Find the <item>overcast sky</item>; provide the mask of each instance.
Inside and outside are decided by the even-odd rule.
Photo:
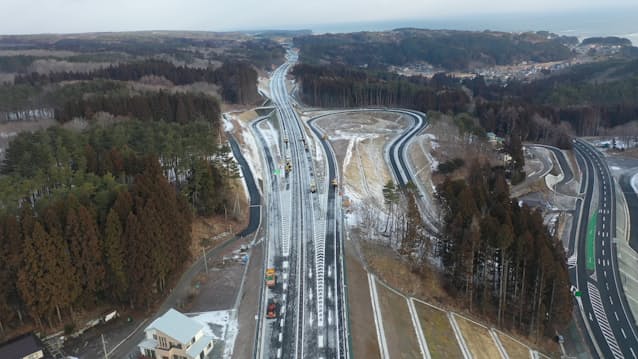
[[[216,31],[275,28],[308,28],[320,24],[349,22],[451,17],[481,13],[485,14],[565,11],[588,8],[635,6],[637,0],[433,0],[0,0],[0,34],[92,32],[97,31],[162,30],[207,30]]]

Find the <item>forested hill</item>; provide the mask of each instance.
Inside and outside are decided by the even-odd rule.
[[[614,129],[620,134],[628,134],[622,127],[631,126],[638,116],[638,60],[611,60],[575,66],[549,77],[528,83],[512,81],[505,87],[499,84],[486,85],[481,77],[464,81],[465,85],[472,90],[477,101],[476,111],[487,130],[502,134],[511,129],[514,124],[520,129],[543,118],[542,122],[557,124],[564,121],[578,136],[597,136],[601,132]],[[540,126],[545,128],[540,132],[546,132],[550,129],[546,126]]]
[[[249,64],[242,62],[226,62],[217,69],[207,68],[194,68],[182,66],[177,66],[167,61],[151,60],[129,63],[123,63],[86,73],[81,72],[30,73],[16,76],[13,84],[20,85],[40,86],[64,81],[79,80],[86,81],[100,79],[123,81],[138,81],[142,78],[152,76],[164,78],[175,85],[184,85],[199,82],[213,83],[220,86],[222,96],[225,101],[233,103],[246,104],[254,103],[258,99],[257,86],[257,73]]]
[[[246,33],[179,32],[175,31],[143,31],[139,32],[71,34],[67,35],[48,34],[34,35],[0,35],[0,50],[27,51],[27,56],[17,56],[20,66],[14,70],[23,69],[27,72],[34,61],[45,59],[57,59],[61,57],[70,63],[127,61],[156,57],[188,64],[235,61],[246,61],[258,67],[267,69],[283,61],[285,51],[281,45],[271,39],[267,33],[252,36]],[[0,71],[13,72],[3,68],[0,60]],[[39,50],[31,53],[27,50]]]
[[[595,37],[587,38],[582,41],[582,45],[602,45],[623,46],[632,46],[632,42],[626,38],[611,36],[609,37]]]
[[[330,34],[294,37],[294,43],[300,50],[301,61],[307,63],[334,63],[361,67],[384,68],[390,65],[399,66],[422,62],[447,70],[464,70],[493,65],[505,65],[528,61],[542,62],[568,59],[573,55],[567,45],[577,43],[576,38],[555,36],[545,32],[516,34],[490,31],[478,32],[441,30],[399,29],[385,32],[363,32],[343,34]]]

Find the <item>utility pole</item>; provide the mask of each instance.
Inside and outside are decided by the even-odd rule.
[[[108,359],[108,354],[106,348],[105,339],[104,341],[104,336],[105,335],[101,334],[102,346],[103,344],[104,358],[107,359]]]
[[[202,248],[203,255],[204,259],[205,269],[207,275],[208,273],[207,259],[206,255],[205,248]]]

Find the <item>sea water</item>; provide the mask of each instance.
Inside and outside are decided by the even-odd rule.
[[[512,32],[539,31],[549,31],[560,35],[575,36],[581,40],[588,37],[601,36],[614,36],[623,37],[631,40],[634,46],[638,46],[638,5],[630,8],[598,9],[553,12],[547,10],[529,13],[495,14],[491,15],[487,14],[468,16],[410,19],[386,21],[325,24],[309,26],[313,33],[336,33],[366,31],[380,31],[408,27],[431,29],[465,30],[476,31],[490,30]]]

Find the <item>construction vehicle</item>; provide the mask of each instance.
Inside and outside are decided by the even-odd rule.
[[[276,272],[275,268],[267,268],[265,277],[266,283],[266,284],[269,288],[273,288],[276,284]]]
[[[266,311],[266,317],[269,319],[273,319],[277,318],[277,304],[274,300],[270,300],[268,303]]]
[[[283,140],[285,144],[288,144],[288,138],[286,137],[284,137]]]
[[[310,185],[310,191],[311,193],[315,193],[316,191],[316,186],[314,182],[311,182]]]
[[[338,185],[337,179],[335,178],[333,178],[331,182],[331,183],[333,187],[337,187]]]

